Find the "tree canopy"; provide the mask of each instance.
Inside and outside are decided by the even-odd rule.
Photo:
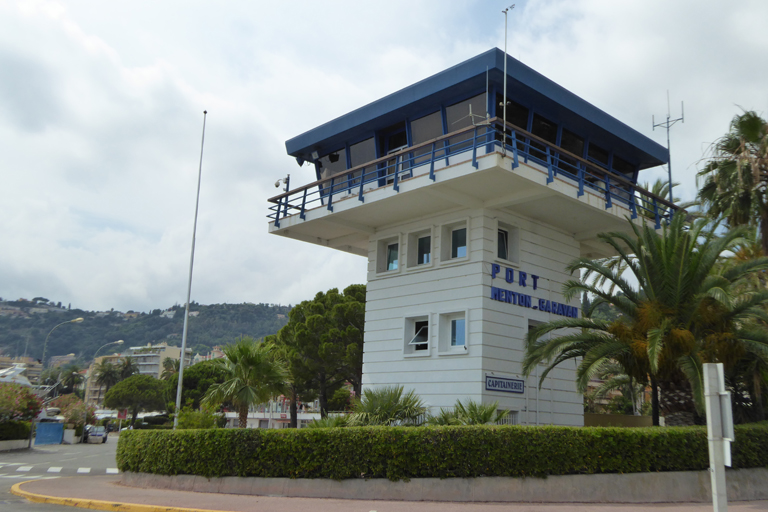
[[[131,414],[131,426],[135,423],[138,413],[144,411],[156,411],[165,410],[164,389],[163,382],[148,375],[141,375],[137,374],[117,383],[106,393],[104,401],[105,406],[112,409],[128,409]]]
[[[335,288],[325,293],[319,292],[313,300],[305,301],[294,307],[291,311],[288,324],[278,332],[276,343],[283,346],[293,382],[300,383],[303,390],[318,394],[322,417],[327,416],[329,399],[338,388],[348,381],[353,386],[356,396],[361,396],[362,380],[362,363],[366,289],[364,285],[351,285],[341,293]],[[296,413],[292,408],[292,419]]]
[[[214,384],[220,384],[226,381],[228,374],[220,365],[211,360],[201,362],[185,368],[183,381],[181,402],[182,406],[190,405],[194,409],[199,409],[202,398],[208,390]],[[174,372],[165,380],[166,396],[167,400],[171,402],[175,402],[178,383],[178,373]]]

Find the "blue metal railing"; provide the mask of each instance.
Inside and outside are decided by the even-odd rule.
[[[478,168],[478,157],[495,152],[505,152],[512,157],[512,169],[518,168],[520,162],[538,164],[547,174],[547,184],[552,183],[556,177],[576,183],[579,197],[588,191],[603,197],[606,209],[618,204],[628,208],[633,219],[640,216],[654,220],[657,229],[677,209],[675,205],[638,186],[622,175],[617,174],[598,164],[564,150],[526,131],[507,123],[507,129],[503,130],[503,122],[496,117],[481,125],[471,126],[383,157],[271,198],[268,217],[279,227],[281,218],[297,214],[303,219],[307,210],[323,206],[332,211],[336,201],[353,196],[364,203],[366,192],[391,185],[395,192],[399,192],[401,182],[421,173],[427,174],[432,181],[437,180],[435,164],[445,166],[470,161],[474,167]]]

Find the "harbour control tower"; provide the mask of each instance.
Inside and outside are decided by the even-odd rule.
[[[575,387],[575,364],[569,362],[551,372],[540,387],[536,370],[527,380],[521,373],[525,336],[531,326],[554,319],[581,315],[578,300],[565,301],[561,287],[571,277],[564,267],[577,257],[599,258],[609,255],[596,238],[600,232],[630,230],[628,220],[660,225],[676,207],[636,185],[640,171],[667,163],[668,150],[501,51],[495,48],[286,141],[287,153],[300,163],[314,165],[316,181],[289,188],[270,200],[269,229],[272,234],[355,254],[367,259],[367,297],[364,340],[363,389],[397,384],[413,390],[434,410],[455,405],[456,399],[493,403],[510,412],[509,423],[521,424],[583,425],[583,399]]]

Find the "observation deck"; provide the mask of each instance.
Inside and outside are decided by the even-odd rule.
[[[472,208],[504,210],[522,217],[539,221],[568,234],[581,244],[581,256],[598,257],[607,255],[596,239],[600,232],[629,230],[627,219],[654,224],[656,228],[676,210],[675,205],[636,185],[639,171],[668,162],[666,149],[507,55],[508,78],[506,124],[503,109],[503,52],[494,49],[288,141],[285,146],[301,165],[306,161],[314,163],[317,180],[269,198],[269,232],[366,257],[369,238],[382,228],[454,210]]]

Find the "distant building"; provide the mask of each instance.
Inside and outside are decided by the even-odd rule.
[[[181,347],[169,347],[164,341],[154,346],[150,344],[142,347],[131,347],[125,355],[133,358],[139,369],[139,374],[146,375],[150,375],[156,378],[160,378],[163,371],[163,362],[166,358],[170,358],[174,360],[180,360],[181,354]],[[192,349],[186,348],[185,367],[191,363],[192,355]]]
[[[175,310],[167,310],[169,311],[165,311],[159,315],[161,316],[159,317],[166,318],[174,318],[175,314]]]
[[[98,377],[96,369],[102,362],[107,361],[115,365],[119,365],[124,356],[120,354],[113,354],[95,358],[88,370],[86,376],[87,380],[86,383],[85,402],[90,405],[98,406],[103,403],[106,387],[99,385],[97,381]]]
[[[49,367],[51,368],[60,367],[68,364],[74,361],[76,357],[74,353],[69,353],[71,354],[60,356],[52,356],[49,360]]]

